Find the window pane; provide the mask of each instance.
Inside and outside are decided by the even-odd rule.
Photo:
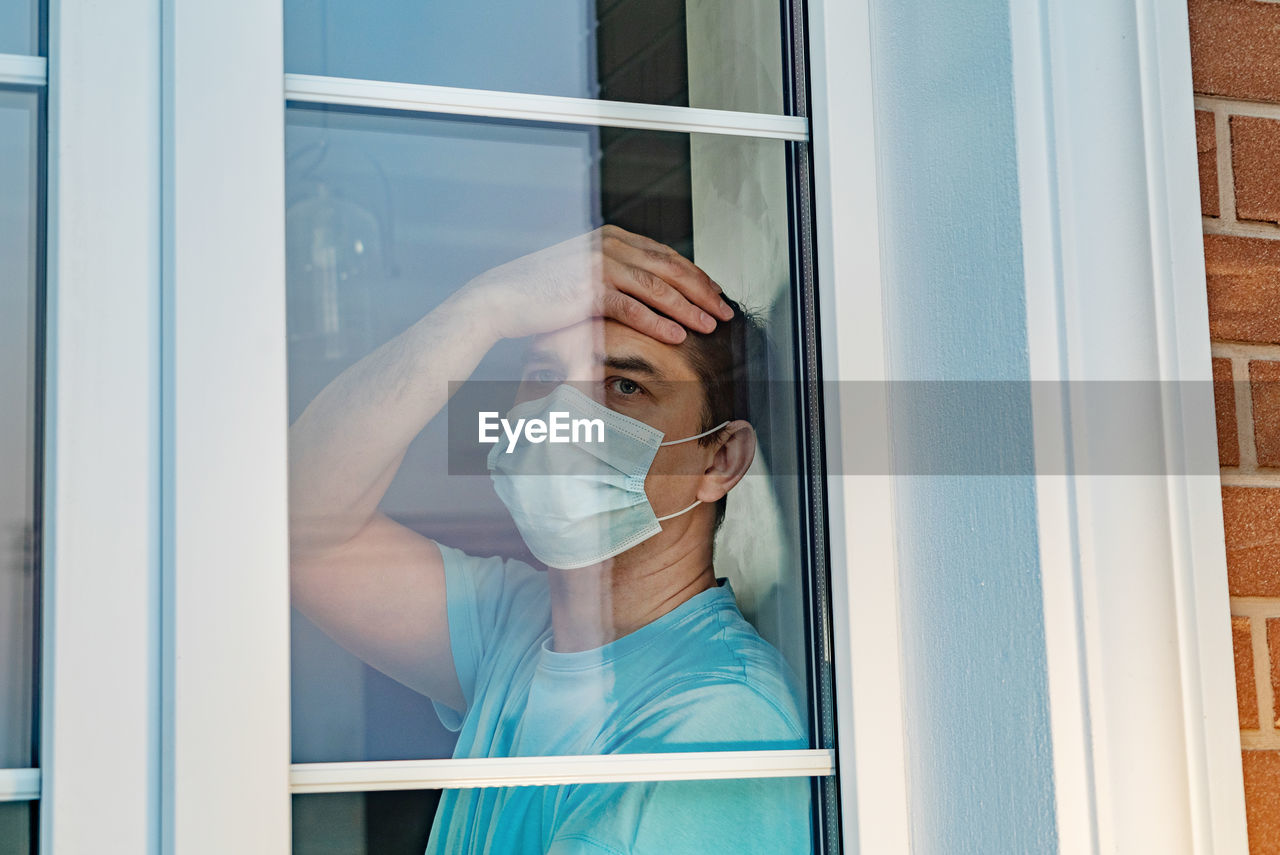
[[[797,778],[691,781],[475,789],[302,795],[293,797],[293,855],[416,855],[442,853],[581,851],[656,853],[667,855],[720,852],[802,855],[814,850],[809,811],[811,781]],[[474,817],[500,816],[503,821],[489,825],[469,821]]]
[[[38,583],[34,524],[38,436],[37,409],[38,369],[37,288],[38,98],[37,94],[0,91],[0,402],[0,536],[0,768],[23,768],[33,765],[33,675],[36,658],[35,601]]]
[[[34,850],[35,826],[37,812],[35,802],[0,802],[0,855],[26,855]]]
[[[286,0],[286,68],[289,72],[495,90],[773,113],[782,113],[784,88],[782,18],[786,5],[766,0],[573,0],[549,4],[517,3],[499,0],[446,4],[393,0],[373,7],[353,0]]]
[[[36,55],[39,51],[39,8],[37,0],[0,0],[0,53],[27,55]]]
[[[296,110],[288,120],[288,312],[293,540],[293,750],[295,762],[444,757],[810,747],[812,714],[806,600],[808,502],[802,501],[791,254],[786,143],[769,140]],[[582,236],[603,222],[621,225],[628,241],[657,240],[692,258],[757,318],[750,324],[741,312],[716,335],[691,335],[688,349],[656,341],[620,324],[578,323],[572,300],[536,291],[547,281],[594,284]],[[617,425],[605,444],[642,493],[599,469],[589,442],[562,444],[564,462],[512,455],[526,471],[516,474],[478,438],[478,415],[509,410],[517,397],[586,406]],[[627,436],[687,437],[731,421],[707,446],[693,441],[637,453]],[[609,276],[632,275],[654,255],[610,244]],[[600,354],[655,391],[621,400],[622,385],[601,375]],[[722,524],[715,535],[716,489],[731,490]],[[476,312],[464,300],[476,293],[502,297]],[[483,340],[489,324],[502,324],[508,339]],[[452,381],[468,380],[435,418]]]

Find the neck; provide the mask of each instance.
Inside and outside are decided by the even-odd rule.
[[[548,579],[551,596],[551,612],[555,651],[572,652],[599,647],[637,630],[672,610],[695,595],[716,585],[712,556],[710,531],[698,532],[699,526],[691,522],[669,540],[662,533],[663,542],[655,544],[651,541],[603,563],[573,570],[550,569]]]

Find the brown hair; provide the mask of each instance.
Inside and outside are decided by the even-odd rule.
[[[756,313],[746,309],[726,295],[722,295],[735,313],[729,321],[719,321],[713,331],[706,334],[690,331],[681,347],[704,390],[704,403],[700,430],[708,430],[723,422],[738,419],[747,420],[757,427],[751,417],[751,386],[764,381],[768,367],[769,343],[762,321]],[[715,530],[724,519],[727,502],[727,495],[716,503]],[[717,441],[723,432],[719,431],[697,440],[700,445],[709,445]],[[760,436],[757,428],[757,436],[763,446],[765,438]]]

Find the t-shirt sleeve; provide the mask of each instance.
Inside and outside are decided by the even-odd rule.
[[[443,560],[446,590],[446,607],[453,661],[466,706],[464,710],[456,710],[437,701],[433,704],[442,723],[450,730],[458,730],[473,702],[487,662],[494,652],[508,647],[512,636],[535,634],[540,631],[549,611],[542,575],[525,563],[496,557],[478,557],[442,544],[437,544]]]

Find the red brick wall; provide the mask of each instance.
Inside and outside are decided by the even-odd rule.
[[[1190,0],[1191,45],[1211,336],[1228,571],[1250,849],[1253,855],[1280,853],[1280,631],[1280,2],[1269,0]]]

